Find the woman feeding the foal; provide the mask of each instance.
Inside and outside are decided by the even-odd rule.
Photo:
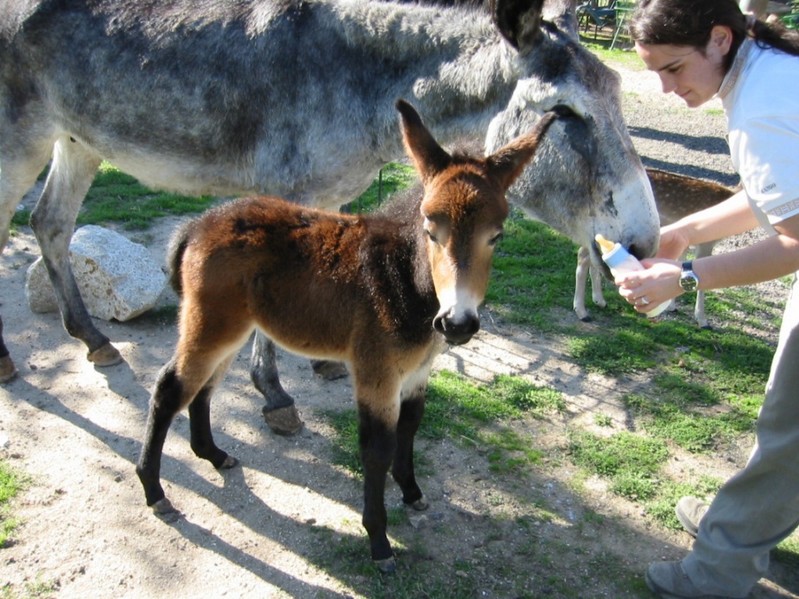
[[[641,0],[630,21],[630,30],[639,57],[661,80],[663,93],[676,93],[690,107],[697,107],[714,98],[720,98],[726,115],[732,162],[742,180],[743,190],[716,206],[696,212],[662,229],[660,249],[656,258],[642,261],[646,269],[615,278],[622,295],[640,312],[687,292],[753,284],[795,273],[799,267],[799,34],[741,12],[736,0]],[[785,311],[757,428],[755,446],[745,467],[722,486],[710,505],[686,496],[677,503],[676,513],[686,529],[696,537],[692,550],[682,561],[653,563],[646,573],[647,586],[662,597],[745,597],[768,569],[769,552],[799,525],[799,348],[799,290],[795,279]],[[731,252],[681,263],[677,260],[689,246],[738,234],[761,226],[770,234],[764,239]]]

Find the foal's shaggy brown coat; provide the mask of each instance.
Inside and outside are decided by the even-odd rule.
[[[468,341],[479,328],[477,310],[487,287],[492,253],[508,213],[505,192],[534,153],[540,139],[556,115],[549,111],[533,130],[483,160],[449,155],[433,139],[410,104],[399,101],[403,139],[423,183],[424,191],[393,202],[385,212],[366,216],[353,216],[301,207],[276,198],[252,197],[224,205],[179,229],[170,248],[173,286],[181,293],[179,339],[174,356],[160,373],[150,404],[146,433],[137,469],[149,505],[161,515],[176,515],[160,484],[160,460],[167,431],[176,412],[189,406],[192,450],[218,468],[231,468],[238,462],[216,446],[212,438],[209,414],[210,397],[237,352],[256,328],[287,349],[307,356],[347,361],[352,372],[360,420],[359,433],[365,488],[363,523],[369,535],[372,557],[383,571],[394,569],[393,553],[386,535],[385,478],[390,466],[406,503],[419,510],[427,507],[415,479],[412,460],[414,436],[422,416],[428,373],[444,342],[459,344]]]

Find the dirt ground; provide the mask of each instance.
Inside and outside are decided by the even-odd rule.
[[[320,411],[353,409],[349,379],[330,382],[314,378],[307,360],[282,353],[279,362],[284,386],[296,399],[306,427],[298,436],[287,438],[271,434],[260,415],[262,401],[248,380],[248,347],[243,350],[212,404],[212,421],[218,444],[240,460],[241,466],[223,473],[196,458],[189,449],[187,416],[178,417],[167,439],[161,476],[167,495],[185,517],[169,525],[150,514],[134,469],[142,438],[149,394],[158,371],[171,354],[176,336],[173,323],[148,315],[128,323],[97,323],[123,353],[125,364],[97,370],[85,359],[85,348],[66,334],[56,314],[30,314],[24,294],[24,273],[39,251],[28,230],[12,238],[0,261],[5,336],[21,375],[0,388],[0,453],[32,479],[13,509],[22,522],[10,547],[0,550],[0,586],[23,598],[36,583],[53,590],[36,596],[79,597],[368,597],[371,585],[366,535],[360,524],[362,482],[330,462],[331,431]],[[418,447],[429,463],[419,481],[432,507],[388,528],[399,554],[400,576],[410,576],[417,565],[442,570],[441,580],[474,579],[481,597],[646,597],[642,576],[649,561],[681,557],[690,547],[690,537],[658,528],[635,505],[612,495],[601,480],[590,480],[576,493],[569,461],[556,458],[570,426],[592,427],[597,414],[610,417],[619,431],[627,420],[619,399],[625,391],[642,387],[647,381],[634,378],[609,379],[582,371],[571,363],[556,340],[533,338],[528,332],[499,324],[486,312],[477,340],[441,355],[436,365],[488,382],[496,373],[516,374],[563,391],[567,412],[535,423],[538,447],[552,450],[531,478],[503,482],[492,478],[484,455],[452,440],[422,441]],[[732,474],[745,460],[745,453],[730,457],[680,458],[669,467],[689,475],[708,470],[721,479]],[[775,562],[769,579],[760,584],[753,597],[798,597],[799,575],[793,566]],[[163,260],[164,244],[177,219],[168,218],[134,241],[145,242],[159,263]],[[343,578],[330,560],[363,561],[363,574]],[[401,503],[396,486],[389,481],[386,500],[392,509]],[[617,568],[621,581],[598,570]],[[597,325],[584,324],[586,335]],[[162,303],[175,302],[167,293]]]

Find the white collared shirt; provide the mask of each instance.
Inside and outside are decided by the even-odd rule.
[[[799,213],[799,58],[776,50],[759,48],[752,40],[747,40],[739,49],[735,62],[723,82],[718,95],[721,99],[727,117],[731,157],[759,221],[768,231],[773,232],[772,225]]]

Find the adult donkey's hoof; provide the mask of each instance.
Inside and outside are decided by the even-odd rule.
[[[276,434],[286,436],[292,436],[297,434],[302,429],[304,422],[300,419],[299,414],[294,405],[268,410],[264,407],[262,411],[265,420],[270,429]]]
[[[88,353],[87,356],[88,360],[93,363],[98,367],[106,367],[115,365],[120,363],[124,360],[118,350],[109,342],[97,349]]]
[[[5,383],[13,379],[19,373],[9,355],[4,357],[0,358],[0,383]]]

